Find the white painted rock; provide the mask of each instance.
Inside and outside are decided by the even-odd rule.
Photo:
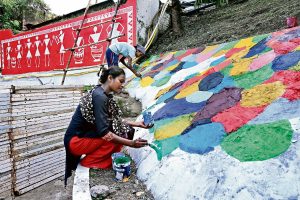
[[[109,189],[109,187],[104,185],[95,185],[97,186],[93,186],[90,190],[90,193],[92,197],[98,198],[102,197],[100,198],[104,198],[110,194]]]

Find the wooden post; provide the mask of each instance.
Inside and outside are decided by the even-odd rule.
[[[91,0],[89,0],[88,3],[87,7],[86,7],[82,21],[80,26],[78,30],[77,28],[76,37],[74,43],[73,48],[76,47],[78,38],[82,27],[83,27],[84,21],[87,14],[87,12],[90,6]],[[71,60],[73,56],[74,50],[71,50],[71,53],[68,60],[67,65],[64,71],[63,78],[61,84],[62,85],[63,85],[65,80],[68,68],[70,64]]]

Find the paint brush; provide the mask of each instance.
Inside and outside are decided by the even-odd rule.
[[[148,143],[149,147],[150,147],[156,152],[157,158],[159,161],[162,159],[162,148],[157,145],[158,144],[152,143]]]

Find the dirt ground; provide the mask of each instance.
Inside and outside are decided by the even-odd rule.
[[[278,0],[248,0],[243,3],[237,3],[203,13],[191,16],[182,16],[182,21],[184,30],[182,36],[177,36],[170,30],[159,36],[157,41],[153,45],[147,53],[147,57],[154,54],[164,53],[168,51],[186,49],[208,45],[218,44],[232,41],[252,36],[274,32],[286,28],[286,18],[290,16],[298,16],[298,24],[300,21],[300,0],[290,0],[286,1]]]
[[[92,187],[96,185],[105,185],[109,187],[109,195],[104,199],[109,200],[152,200],[154,199],[150,192],[151,191],[148,191],[145,185],[140,181],[138,179],[136,175],[136,170],[135,166],[133,162],[131,162],[131,175],[128,182],[117,182],[115,179],[115,175],[112,169],[110,170],[98,170],[91,169],[90,172],[90,187]],[[100,200],[100,198],[93,198],[93,200]]]
[[[286,28],[286,17],[291,16],[297,16],[300,22],[300,0],[294,0],[285,1],[277,0],[249,0],[243,3],[235,4],[204,13],[191,16],[183,16],[182,19],[184,28],[184,32],[182,36],[177,36],[171,31],[167,31],[162,35],[160,35],[147,54],[148,56],[161,53],[168,51],[185,49],[207,45],[217,44],[232,41],[251,36],[273,32]],[[106,199],[118,200],[129,199],[153,199],[152,195],[146,188],[137,178],[135,172],[137,172],[133,163],[131,164],[132,174],[128,182],[124,183],[119,183],[114,180],[114,172],[111,170],[90,170],[90,183],[91,187],[95,185],[107,185],[110,189],[110,194]],[[70,179],[67,189],[63,185],[63,178],[46,184],[15,199],[18,200],[51,200],[67,200],[72,199],[72,183]],[[121,94],[117,99],[124,107],[123,111],[128,117],[132,119],[141,112],[141,107],[139,103],[125,94]],[[125,102],[121,99],[127,99]]]
[[[15,197],[15,200],[72,200],[72,191],[73,179],[74,175],[68,179],[68,184],[66,188],[64,186],[64,177],[63,177],[58,178],[60,179],[54,180],[35,189],[19,196]]]

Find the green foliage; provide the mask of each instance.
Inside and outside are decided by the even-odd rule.
[[[86,92],[91,90],[94,86],[95,85],[86,85],[83,87],[83,91]]]
[[[41,22],[47,20],[48,20],[51,15],[50,10],[47,4],[42,0],[0,0],[0,12],[1,10],[0,19],[0,28],[3,29],[11,29],[16,33],[17,33],[22,30],[23,22],[25,19],[31,22]]]
[[[216,3],[217,7],[218,7],[228,4],[228,0],[196,0],[195,3],[195,7],[198,7],[202,5],[203,4],[212,3]]]

